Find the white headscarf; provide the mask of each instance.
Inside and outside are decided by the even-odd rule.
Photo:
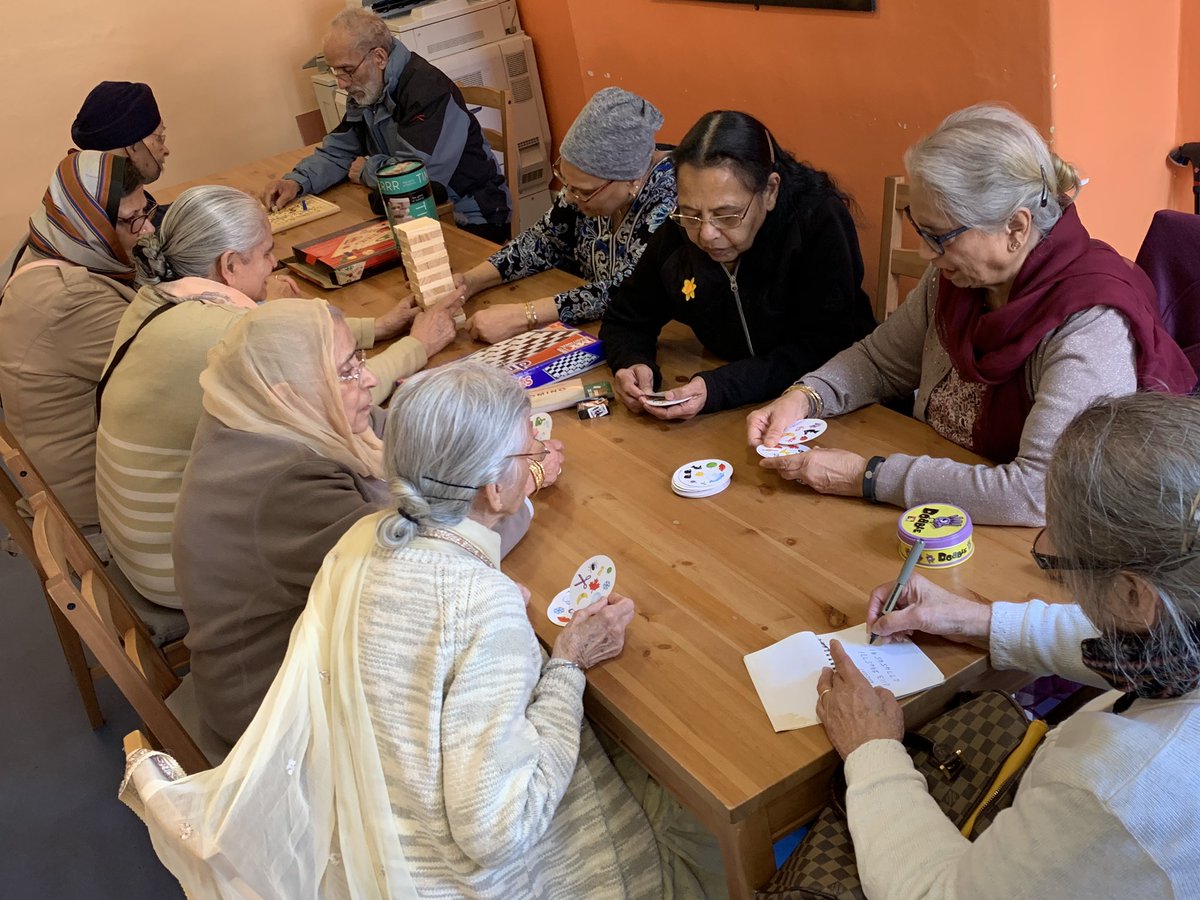
[[[284,898],[288,900],[408,900],[417,896],[400,842],[359,669],[357,627],[364,573],[375,543],[376,516],[358,521],[328,555],[313,585],[307,606],[293,630],[286,658],[259,711],[222,765],[209,771],[181,777],[175,762],[163,753],[136,753],[130,758],[120,796],[147,824],[156,852],[192,900],[215,898]]]

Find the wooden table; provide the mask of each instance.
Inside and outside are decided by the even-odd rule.
[[[757,466],[758,457],[745,443],[744,411],[734,410],[672,425],[617,410],[610,417],[580,422],[571,409],[554,414],[554,436],[566,442],[563,478],[537,498],[537,512],[529,534],[505,561],[505,571],[533,590],[532,621],[541,640],[550,645],[559,633],[543,611],[583,559],[596,553],[608,553],[618,564],[618,591],[634,598],[638,608],[622,656],[588,672],[587,711],[593,722],[611,734],[708,826],[721,842],[732,898],[749,898],[774,872],[772,841],[813,816],[826,801],[828,776],[837,760],[820,726],[774,734],[744,666],[743,656],[800,630],[827,631],[864,621],[865,599],[875,585],[896,577],[900,564],[896,539],[897,509],[844,498],[825,497],[784,481]],[[962,566],[929,576],[949,588],[985,599],[1017,600],[1054,593],[1028,555],[1033,529],[978,527],[975,557]],[[873,406],[833,420],[820,443],[861,453],[926,453],[976,463],[979,459],[916,421]],[[905,701],[909,722],[926,719],[954,692],[988,674],[985,655],[961,645],[924,637],[919,641],[948,678],[946,685]],[[732,486],[712,498],[697,500],[675,496],[669,488],[672,470],[688,460],[716,456],[734,463]],[[349,314],[380,314],[393,302],[405,279],[398,269],[327,295]],[[291,245],[364,219],[368,213],[363,189],[345,184],[324,195],[343,206],[343,213],[279,235],[277,249],[285,256]],[[675,324],[665,332],[659,355],[668,385],[716,363],[684,328]],[[545,297],[579,282],[563,272],[549,272],[486,292],[467,307]],[[304,151],[295,151],[209,179],[257,191],[271,175],[286,171]],[[450,227],[446,242],[456,272],[480,260],[493,245]],[[462,334],[434,363],[459,356],[476,346]]]

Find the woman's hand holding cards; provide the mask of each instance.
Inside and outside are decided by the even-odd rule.
[[[613,386],[618,398],[630,411],[636,414],[641,414],[645,408],[642,402],[643,396],[653,390],[654,377],[651,368],[644,364],[636,364],[630,367],[617,370],[614,374]]]
[[[785,394],[767,406],[751,412],[747,417],[747,441],[752,446],[763,444],[773,447],[778,443],[780,437],[794,421],[809,418],[811,410],[808,396],[797,390]]]
[[[812,488],[820,493],[854,497],[862,497],[863,480],[868,460],[860,455],[846,450],[813,447],[807,452],[795,455],[761,459],[760,467],[775,470],[783,479],[797,481]]]
[[[568,660],[585,669],[619,655],[623,648],[626,630],[634,616],[634,602],[629,598],[613,593],[606,598],[576,611],[554,643],[552,658]]]
[[[665,420],[690,419],[702,411],[707,399],[707,387],[703,377],[697,376],[683,386],[661,394],[643,393],[642,404],[645,412],[654,417]]]

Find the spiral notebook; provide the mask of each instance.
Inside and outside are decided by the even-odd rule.
[[[838,632],[818,635],[812,632],[800,632],[759,651],[746,655],[744,661],[763,705],[775,731],[779,732],[820,724],[815,710],[817,698],[817,682],[823,668],[834,665],[829,650],[829,640],[839,640],[849,656],[873,685],[886,687],[900,698],[943,683],[945,679],[940,670],[917,645],[909,642],[869,645],[866,626],[862,624]]]

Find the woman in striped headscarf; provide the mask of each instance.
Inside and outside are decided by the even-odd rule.
[[[73,151],[58,165],[41,205],[31,218],[26,247],[3,292],[0,307],[0,393],[8,425],[67,510],[81,528],[95,530],[99,523],[94,484],[95,429],[94,393],[121,317],[135,293],[131,248],[141,236],[152,233],[153,204],[148,204],[137,169],[125,158],[101,151]]]

